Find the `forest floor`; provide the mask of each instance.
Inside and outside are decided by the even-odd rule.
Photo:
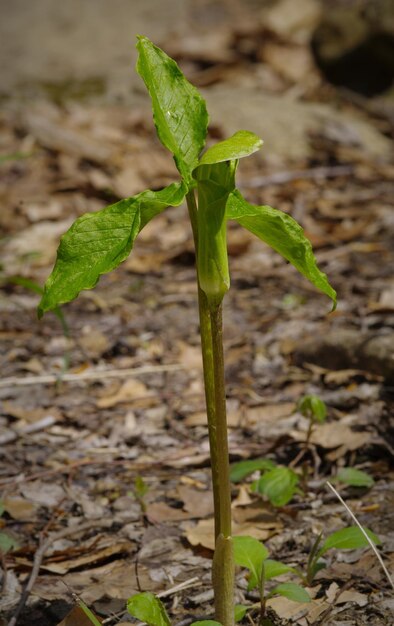
[[[1,281],[0,304],[1,371],[0,390],[1,493],[0,540],[0,626],[5,626],[20,607],[17,625],[66,626],[85,625],[71,594],[77,594],[107,624],[128,624],[124,601],[138,590],[158,592],[175,622],[185,624],[212,614],[211,582],[213,514],[196,295],[193,243],[185,207],[167,209],[143,230],[129,259],[110,275],[103,276],[98,286],[62,308],[63,320],[50,313],[38,322],[36,285],[42,286],[53,264],[59,237],[77,217],[147,188],[158,189],[178,178],[173,163],[155,137],[148,101],[136,90],[129,104],[73,93],[60,84],[27,104],[24,97],[5,99],[1,113]],[[233,486],[234,532],[262,539],[274,558],[304,570],[314,539],[351,524],[348,513],[325,483],[330,479],[360,521],[379,536],[381,554],[389,571],[394,572],[393,489],[394,280],[392,112],[378,102],[330,86],[310,63],[307,46],[292,42],[280,47],[250,20],[236,27],[224,21],[223,32],[198,41],[163,36],[157,43],[178,59],[189,79],[202,88],[212,115],[210,142],[243,127],[259,132],[266,141],[262,153],[240,164],[238,184],[250,201],[280,208],[297,218],[312,241],[318,262],[338,292],[338,309],[331,314],[329,302],[272,251],[236,225],[230,225],[229,242],[232,287],[224,302],[224,339],[231,462],[265,456],[300,473],[302,489],[285,507],[275,508],[262,496],[251,492],[249,478]],[[296,604],[282,598],[268,602],[274,625],[392,625],[394,602],[390,586],[372,550],[329,551],[326,566],[314,579],[310,604]],[[304,446],[309,422],[296,408],[304,394],[316,394],[328,405],[327,422],[315,426],[309,446]],[[349,487],[335,478],[342,467],[360,468],[374,478],[373,487]],[[250,598],[243,571],[237,573],[237,602]]]

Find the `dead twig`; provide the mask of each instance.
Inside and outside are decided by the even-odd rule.
[[[8,626],[16,626],[19,616],[25,605],[38,576],[42,561],[48,548],[56,541],[77,533],[83,532],[95,527],[108,527],[112,526],[113,520],[94,520],[80,525],[74,528],[65,528],[57,532],[52,534],[44,540],[42,537],[40,544],[35,554],[33,565],[28,581],[23,591],[17,608],[15,613],[8,622]]]
[[[96,381],[114,378],[125,378],[133,376],[163,372],[167,372],[178,371],[186,368],[181,364],[166,364],[162,365],[151,365],[132,368],[104,370],[98,370],[83,372],[78,374],[68,373],[70,374],[48,375],[4,378],[0,382],[0,388],[20,386],[26,386],[44,384],[55,384],[61,382],[67,382],[72,383],[88,381]]]

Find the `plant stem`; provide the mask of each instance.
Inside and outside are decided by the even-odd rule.
[[[208,298],[198,285],[199,313],[203,363],[205,392],[207,411],[213,491],[215,527],[215,550],[212,575],[215,605],[215,619],[224,626],[234,626],[234,565],[233,546],[231,534],[231,496],[226,407],[222,329],[222,305],[209,307]],[[186,196],[197,256],[198,245],[198,216],[194,193],[192,190]]]

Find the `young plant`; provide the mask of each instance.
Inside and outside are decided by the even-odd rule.
[[[310,441],[315,424],[320,423],[324,423],[327,415],[327,408],[325,403],[317,395],[306,395],[299,399],[297,407],[301,414],[309,420],[309,424],[305,443],[308,448]]]
[[[251,484],[251,490],[265,496],[274,507],[283,507],[289,502],[296,493],[301,493],[298,486],[300,479],[299,475],[292,469],[282,466],[278,466],[270,459],[262,458],[250,460],[241,461],[232,465],[230,469],[230,478],[231,482],[237,483],[258,471],[262,475]]]
[[[231,531],[231,508],[222,333],[222,300],[230,285],[226,240],[227,222],[233,219],[269,245],[291,263],[320,290],[331,298],[335,308],[336,296],[325,275],[317,267],[311,245],[298,223],[287,214],[267,206],[256,206],[246,201],[235,186],[235,175],[239,159],[254,153],[263,143],[253,132],[239,131],[229,138],[208,148],[201,156],[206,141],[208,118],[205,102],[195,87],[188,82],[175,62],[145,37],[139,37],[137,46],[139,54],[137,70],[145,82],[152,101],[154,121],[159,139],[172,154],[181,177],[180,181],[157,191],[148,190],[96,212],[79,217],[60,241],[55,267],[47,281],[38,311],[40,317],[47,311],[75,298],[81,290],[93,288],[101,275],[115,269],[130,253],[137,235],[150,220],[169,206],[178,206],[186,199],[195,244],[200,325],[213,485],[216,548],[213,563],[213,583],[215,598],[215,619],[224,626],[232,626],[234,619],[233,599],[234,567]]]
[[[323,536],[323,532],[318,535],[312,547],[308,558],[306,575],[303,577],[307,585],[311,585],[317,573],[322,569],[326,567],[325,561],[320,559],[331,549],[356,549],[370,546],[367,539],[358,526],[350,526],[335,532],[328,536],[322,544]],[[379,539],[371,530],[364,528],[365,531],[375,545],[379,545],[381,543]]]
[[[266,583],[270,580],[287,573],[297,573],[295,569],[290,567],[279,561],[268,559],[269,552],[265,546],[255,538],[248,536],[237,536],[233,538],[234,546],[234,558],[236,564],[248,569],[248,591],[258,588],[259,597],[260,617],[259,623],[263,624],[265,620],[266,610],[266,604],[269,599],[275,596],[282,596],[296,602],[310,602],[310,597],[304,588],[297,584],[292,582],[287,582],[278,584],[269,591],[266,588]],[[242,618],[247,611],[256,606],[238,605],[236,617]]]

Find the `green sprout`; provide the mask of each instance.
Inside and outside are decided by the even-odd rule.
[[[195,244],[200,324],[213,488],[216,548],[213,563],[213,583],[215,599],[215,619],[224,626],[232,626],[234,622],[234,566],[231,521],[231,492],[230,488],[222,333],[222,300],[230,285],[226,239],[227,223],[231,220],[237,222],[279,253],[317,288],[329,297],[336,307],[336,293],[317,266],[311,244],[298,223],[290,215],[270,207],[250,204],[235,187],[235,175],[239,159],[249,156],[262,147],[262,140],[252,132],[241,130],[231,137],[206,149],[208,118],[205,102],[195,87],[188,82],[176,63],[146,37],[139,36],[137,46],[139,54],[137,70],[144,81],[152,101],[154,123],[160,141],[171,152],[180,175],[180,180],[158,191],[147,190],[96,212],[79,217],[61,239],[54,268],[46,283],[44,293],[38,309],[39,316],[75,298],[81,290],[93,288],[102,274],[112,271],[127,258],[139,233],[150,220],[170,206],[179,206],[186,200]]]

